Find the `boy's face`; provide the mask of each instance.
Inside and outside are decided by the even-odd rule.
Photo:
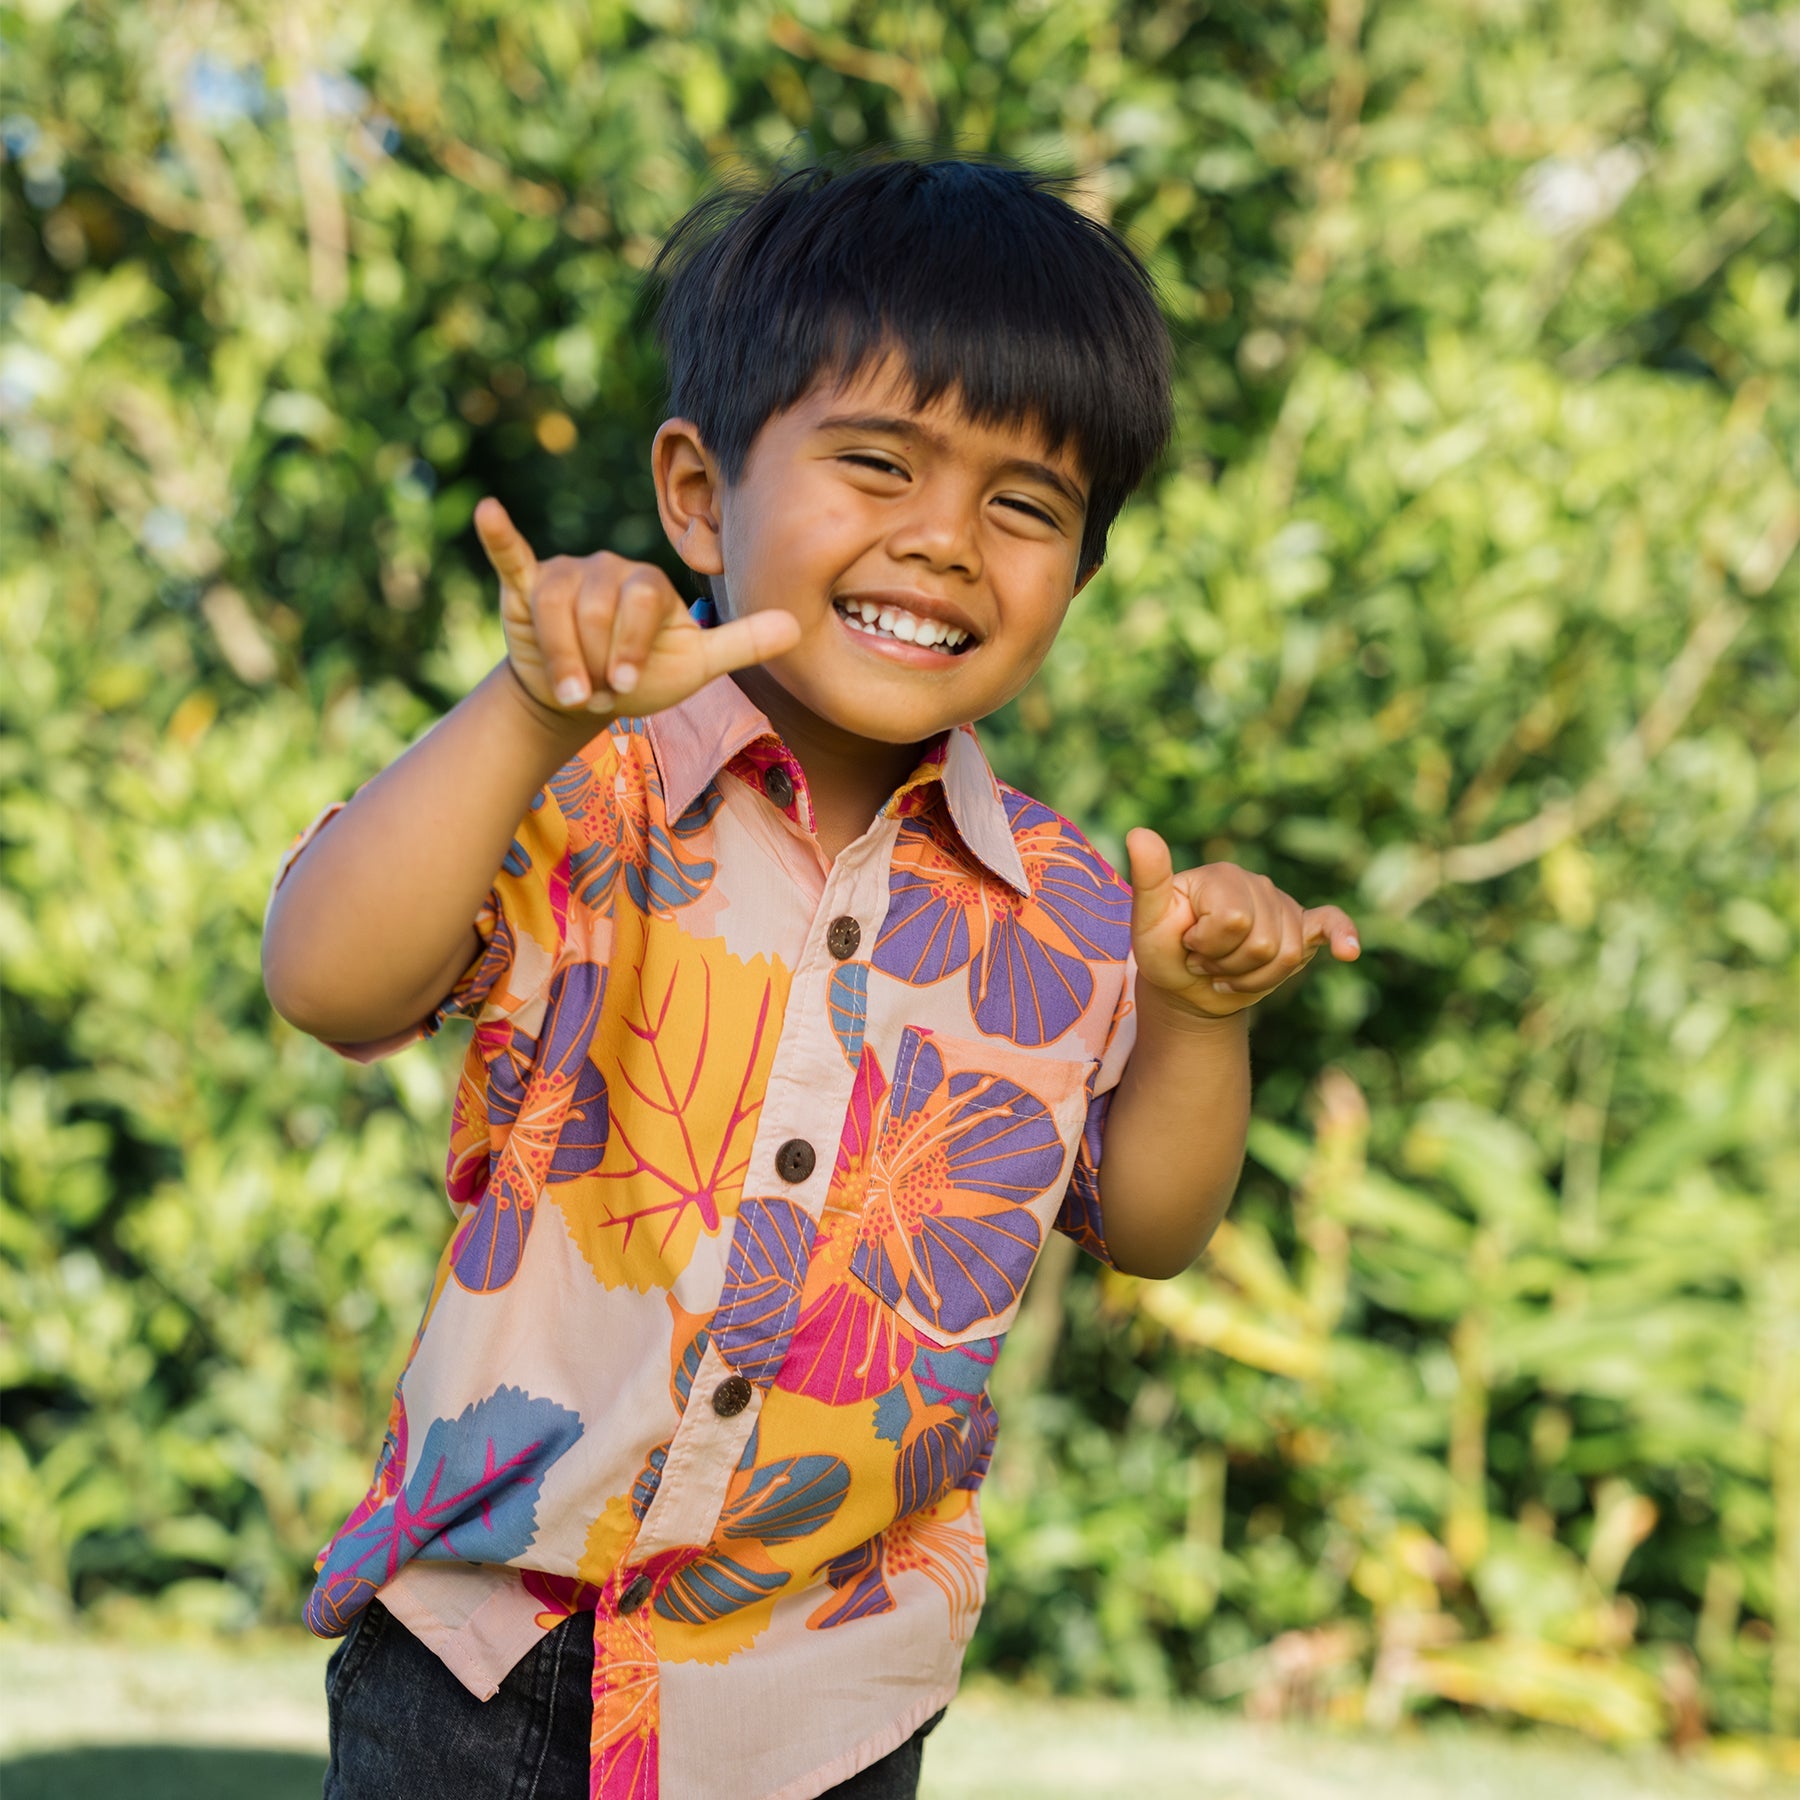
[[[799,644],[763,668],[792,700],[841,731],[886,744],[909,744],[996,709],[1020,690],[1044,660],[1076,588],[1088,484],[1068,447],[1053,453],[1030,425],[975,423],[949,394],[922,408],[913,403],[903,367],[886,361],[840,386],[821,385],[761,428],[737,483],[725,484],[692,426],[673,420],[658,434],[656,468],[665,524],[689,566],[709,575],[722,617],[775,606],[793,613],[803,629]]]

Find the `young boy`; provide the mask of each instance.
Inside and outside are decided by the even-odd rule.
[[[1199,1253],[1232,1195],[1248,1116],[1245,1010],[1322,948],[1354,958],[1353,925],[1228,864],[1177,873],[1160,837],[1134,831],[1128,888],[1066,820],[992,776],[970,727],[1027,683],[1169,431],[1168,344],[1145,271],[1118,237],[1069,208],[1045,179],[996,166],[895,161],[835,175],[813,169],[696,210],[664,250],[661,328],[673,398],[651,454],[664,529],[711,596],[690,611],[658,569],[607,555],[540,562],[492,499],[476,522],[500,581],[507,659],[423,740],[300,841],[277,882],[264,952],[269,995],[288,1020],[359,1058],[386,1053],[461,1013],[476,1020],[455,1110],[447,1186],[457,1214],[368,1494],[322,1554],[308,1622],[332,1636],[330,1795],[725,1800],[914,1794],[922,1739],[952,1695],[985,1588],[978,1492],[995,1436],[985,1384],[1047,1231],[1058,1227],[1122,1270],[1168,1277]]]

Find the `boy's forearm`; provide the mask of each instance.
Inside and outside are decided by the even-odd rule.
[[[301,855],[276,893],[263,943],[264,984],[277,1011],[310,1034],[339,1043],[372,1042],[416,1024],[445,994],[472,958],[478,943],[473,923],[532,798],[555,771],[607,723],[598,715],[557,716],[532,700],[503,663],[429,733],[359,793]]]
[[[1114,1264],[1126,1273],[1164,1279],[1185,1269],[1204,1248],[1230,1203],[1241,1170],[1250,1104],[1247,1012],[1216,1020],[1198,1015],[1139,979],[1137,1037],[1108,1114],[1098,1175],[1105,1240]]]

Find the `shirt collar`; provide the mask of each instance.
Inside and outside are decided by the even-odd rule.
[[[760,738],[780,741],[770,722],[729,676],[720,676],[681,703],[650,716],[645,726],[661,782],[667,818],[678,819],[733,757]],[[970,724],[951,729],[940,757],[927,756],[895,798],[935,780],[941,784],[950,818],[964,846],[986,869],[1026,897],[1030,888],[996,779]]]
[[[1031,889],[996,779],[980,745],[973,724],[965,723],[951,730],[939,774],[949,814],[965,846],[992,872],[1021,895],[1029,898]]]

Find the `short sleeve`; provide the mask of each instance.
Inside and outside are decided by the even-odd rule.
[[[1105,1127],[1113,1097],[1135,1041],[1136,1025],[1135,995],[1136,969],[1134,956],[1128,953],[1123,968],[1121,989],[1102,1054],[1089,1075],[1087,1109],[1081,1141],[1071,1169],[1069,1183],[1055,1223],[1056,1228],[1107,1265],[1113,1266],[1105,1239],[1099,1191],[1099,1176]]]
[[[479,943],[476,955],[439,1003],[416,1024],[381,1040],[353,1044],[331,1043],[328,1047],[351,1060],[367,1064],[434,1035],[450,1018],[501,1019],[512,1017],[545,990],[567,927],[566,877],[559,883],[556,876],[566,861],[568,829],[552,792],[541,790],[513,838],[491,890],[472,921]],[[270,902],[295,863],[347,804],[336,801],[301,832],[282,859],[271,888]],[[556,904],[559,885],[564,904]]]

